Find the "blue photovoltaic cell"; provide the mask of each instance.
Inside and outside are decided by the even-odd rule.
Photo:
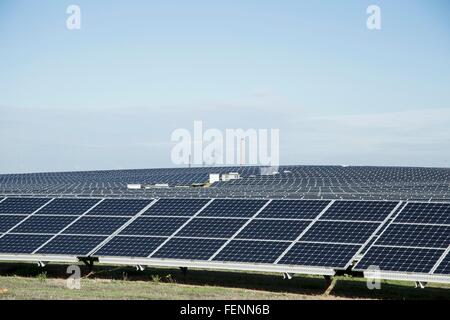
[[[72,255],[79,256],[85,256],[108,237],[96,236],[86,236],[58,235],[48,243],[40,249],[37,253],[42,254]]]
[[[60,198],[54,200],[36,213],[39,215],[44,214],[51,215],[49,214],[66,215],[81,215],[101,200],[97,199],[86,199],[68,198],[66,199]]]
[[[192,216],[208,203],[209,199],[160,199],[148,209],[146,211],[143,216]]]
[[[397,217],[396,216],[395,222],[419,223],[438,224],[450,224],[450,204],[436,203],[408,203],[405,208],[401,211]]]
[[[411,224],[391,224],[380,237],[376,244],[377,245],[405,246],[416,247],[440,248],[445,249],[450,245],[450,226],[419,225]]]
[[[329,244],[305,243],[300,242],[295,244],[277,264],[295,265],[308,266],[327,267],[339,269],[344,269],[351,261],[354,255],[356,254],[360,247],[359,245]]]
[[[1,215],[0,218],[0,233],[5,232],[6,232],[13,227],[26,218],[26,216],[14,215]]]
[[[269,204],[258,214],[258,218],[299,219],[314,219],[317,215],[323,211],[326,206],[330,203],[330,201],[320,200],[274,200]]]
[[[138,199],[106,199],[89,212],[87,215],[99,215],[122,216],[132,216],[138,213],[144,209],[148,205],[152,202],[152,200]]]
[[[139,217],[131,223],[123,230],[121,231],[120,235],[129,235],[152,236],[170,236],[186,222],[189,218],[182,218],[160,217]]]
[[[437,274],[450,275],[450,253],[447,253],[446,255],[437,268],[434,273],[435,274]]]
[[[212,203],[207,206],[198,216],[221,217],[239,217],[248,218],[253,216],[267,201],[265,200],[252,200],[230,199],[215,199]]]
[[[207,239],[199,239],[177,238],[172,238],[150,258],[168,258],[175,259],[198,260],[207,260],[226,242],[225,240]]]
[[[336,201],[321,217],[321,219],[338,220],[353,220],[381,222],[391,213],[398,203],[399,202],[377,201]]]
[[[62,233],[67,234],[77,234],[100,235],[110,235],[118,229],[127,222],[129,221],[129,218],[119,217],[95,217],[83,216],[69,227]]]
[[[235,238],[242,239],[248,239],[271,240],[295,240],[311,222],[310,221],[292,220],[256,220],[251,221]]]
[[[246,219],[236,219],[214,218],[195,218],[187,224],[176,236],[191,237],[196,237],[219,238],[228,238],[238,231],[248,220]]]
[[[46,198],[8,198],[0,203],[0,214],[30,214],[34,212],[52,199]]]
[[[301,241],[320,242],[335,242],[340,243],[363,244],[369,239],[379,225],[378,223],[348,222],[322,221],[319,220],[302,236]]]
[[[17,254],[30,254],[51,238],[51,235],[37,235],[15,234],[5,234],[0,240],[0,253]]]
[[[360,251],[358,254],[361,255],[366,253],[369,248],[373,245],[379,236],[380,235],[383,233],[386,228],[390,225],[391,221],[386,221],[376,233],[370,240]]]
[[[231,262],[266,263],[274,263],[277,259],[289,245],[289,242],[258,241],[233,240],[222,249],[213,260],[218,261]]]
[[[444,251],[445,250],[440,250],[409,248],[387,247],[382,247],[372,246],[354,268],[354,270],[366,270],[371,266],[377,266],[382,271],[413,272],[426,273],[430,272],[435,263],[436,263]]]
[[[107,256],[130,257],[147,257],[167,238],[157,237],[138,237],[116,236],[109,241],[92,255],[97,256]]]
[[[78,217],[70,216],[31,216],[25,221],[11,231],[13,233],[40,233],[55,234],[61,231],[65,227],[75,220]]]

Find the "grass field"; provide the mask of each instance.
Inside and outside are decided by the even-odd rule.
[[[67,265],[55,264],[40,268],[35,264],[12,263],[0,264],[0,299],[223,299],[227,300],[238,299],[392,299],[450,299],[450,285],[431,284],[425,289],[415,289],[412,282],[382,281],[380,290],[368,290],[365,279],[344,277],[337,277],[336,285],[330,295],[325,294],[326,285],[324,279],[320,277],[304,276],[296,276],[290,280],[285,280],[278,274],[273,274],[193,270],[189,270],[186,276],[178,269],[161,268],[138,271],[131,267],[99,266],[95,267],[93,272],[89,273],[82,267],[83,272],[80,290],[71,290],[66,287],[66,271]]]

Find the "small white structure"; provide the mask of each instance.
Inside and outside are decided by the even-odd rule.
[[[142,189],[142,185],[140,184],[127,184],[127,189],[137,190],[138,189]]]
[[[158,183],[160,184],[155,184],[154,187],[157,188],[169,188],[169,184],[165,183]]]
[[[220,174],[209,174],[209,183],[211,184],[215,182],[219,182],[220,180]]]
[[[222,174],[222,178],[221,176],[222,181],[228,181],[236,179],[239,179],[240,178],[240,174],[235,172],[232,172],[228,173]]]

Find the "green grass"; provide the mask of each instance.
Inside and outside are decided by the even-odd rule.
[[[93,272],[88,274],[86,268],[82,267],[83,275],[81,282],[81,290],[69,290],[66,285],[66,271],[67,265],[57,264],[51,264],[42,269],[33,264],[15,263],[0,264],[0,299],[223,299],[227,300],[240,299],[399,299],[450,299],[450,285],[431,284],[425,289],[415,289],[412,282],[382,281],[381,290],[367,290],[365,279],[341,276],[337,278],[337,284],[330,295],[324,295],[326,287],[323,278],[311,276],[296,276],[290,280],[283,280],[280,274],[250,273],[242,272],[189,270],[185,277],[179,269],[169,268],[149,268],[142,272],[130,267],[102,266],[96,266]]]

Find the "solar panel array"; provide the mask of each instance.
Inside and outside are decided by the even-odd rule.
[[[450,204],[446,203],[407,203],[402,210],[400,210],[393,220],[377,238],[355,267],[355,270],[368,271],[373,265],[383,271],[392,272],[434,274],[448,274],[448,250],[450,247]]]
[[[254,166],[242,167],[206,167],[128,170],[116,170],[48,173],[14,174],[0,174],[0,196],[20,195],[56,197],[67,196],[100,197],[175,198],[238,198],[329,199],[431,201],[450,201],[450,169],[446,168],[382,167],[326,166],[281,166],[274,169]],[[192,188],[192,184],[208,182],[210,173],[222,174],[236,171],[242,177],[236,180],[215,182],[208,188]],[[126,186],[133,183],[146,185],[167,184],[167,188],[149,188],[129,191]]]
[[[449,276],[450,258],[450,204],[385,201],[245,199],[161,199],[25,198],[12,198],[0,199],[0,256],[17,255],[95,257],[102,258],[114,257],[131,260],[138,258],[150,261],[197,261],[214,264],[231,263],[253,266],[263,265],[328,269],[366,271],[375,265],[383,271]]]

